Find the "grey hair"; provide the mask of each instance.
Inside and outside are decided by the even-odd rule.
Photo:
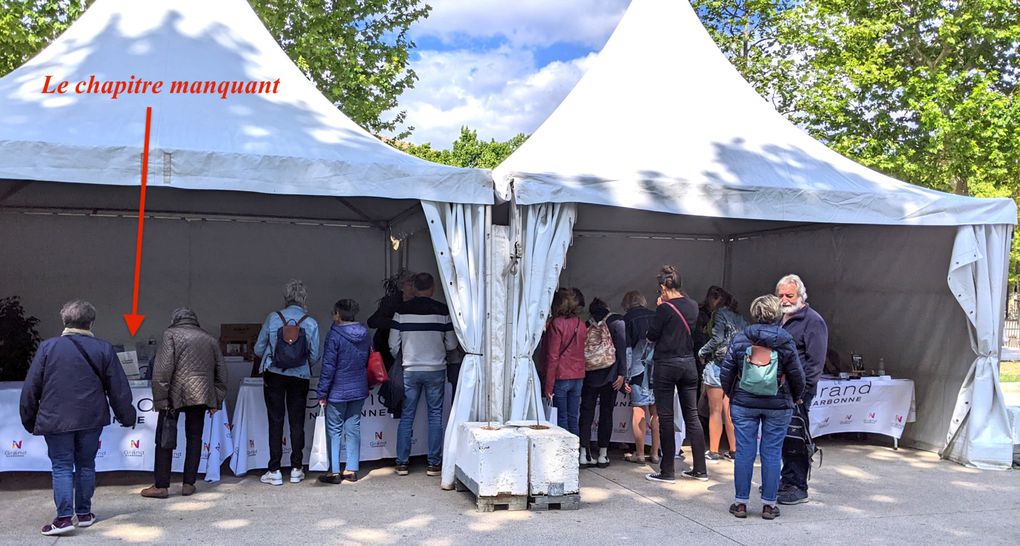
[[[174,310],[171,314],[171,324],[175,324],[180,321],[187,320],[198,322],[197,314],[192,309],[185,307],[181,307]]]
[[[792,284],[796,285],[801,301],[806,302],[808,298],[805,285],[799,276],[795,274],[787,274],[778,281],[776,285],[776,291],[779,291],[780,286],[787,284]]]
[[[750,308],[750,316],[755,323],[766,324],[772,324],[777,322],[782,313],[781,308],[780,299],[774,295],[768,294],[756,298],[752,302]]]
[[[64,304],[60,311],[60,315],[64,326],[68,327],[84,329],[90,329],[96,318],[96,311],[94,306],[90,303],[84,300],[73,300]]]
[[[286,305],[297,305],[303,308],[306,308],[307,291],[302,281],[295,279],[291,279],[284,285],[284,297]]]

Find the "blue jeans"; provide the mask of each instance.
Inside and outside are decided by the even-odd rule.
[[[86,515],[91,513],[91,501],[95,488],[95,460],[102,428],[56,434],[44,435],[52,465],[52,481],[53,495],[58,517],[71,517],[75,515]]]
[[[330,463],[330,473],[341,473],[340,456],[342,439],[346,439],[346,471],[357,472],[360,467],[360,446],[361,442],[360,429],[361,415],[365,399],[346,402],[328,402],[325,408],[325,418],[328,441],[327,446]]]
[[[557,410],[557,422],[558,426],[579,437],[579,412],[583,379],[572,379],[568,380],[556,380],[553,389],[553,403]]]
[[[769,505],[776,505],[780,478],[783,444],[792,413],[792,409],[757,409],[731,404],[730,412],[734,427],[736,439],[736,453],[734,468],[735,502],[747,504],[750,493],[754,462],[760,450],[761,457],[762,503]],[[759,425],[761,429],[760,447],[757,439]]]
[[[445,395],[446,370],[436,371],[404,371],[404,398],[397,439],[397,465],[407,465],[410,456],[413,425],[420,396],[424,389],[428,416],[428,456],[427,460],[429,465],[440,465],[442,461],[443,433],[442,422],[443,403]]]

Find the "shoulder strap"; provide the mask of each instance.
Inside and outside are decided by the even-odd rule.
[[[280,310],[278,310],[275,312],[282,322],[282,323],[285,327],[287,324],[287,320]]]
[[[299,325],[306,319],[310,317],[306,314],[304,314],[296,323],[297,326],[301,326]]]
[[[689,335],[692,335],[690,327],[687,320],[677,308],[669,301],[663,302],[670,307],[681,319]]]
[[[71,336],[64,336],[73,343],[81,355],[86,361],[96,376],[100,381],[101,385],[103,385],[105,391],[105,384],[102,379],[102,377],[92,359],[80,344]]]
[[[575,330],[570,340],[566,344],[562,346],[559,355],[561,358],[569,346],[573,343],[577,336],[581,322],[580,318],[577,316],[577,323],[575,327]]]

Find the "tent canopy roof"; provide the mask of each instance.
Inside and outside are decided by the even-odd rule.
[[[938,192],[904,183],[862,166],[834,152],[785,119],[748,84],[721,53],[686,0],[635,0],[593,65],[568,96],[528,141],[493,172],[500,196],[509,198],[509,180],[514,181],[518,203],[575,202],[707,217],[831,223],[929,225],[1016,224],[1016,206],[1011,199],[977,199]]]
[[[484,204],[493,202],[491,176],[484,170],[448,167],[421,160],[387,146],[345,116],[295,67],[244,0],[149,0],[98,0],[71,28],[29,62],[0,80],[0,179],[138,186],[147,105],[153,107],[148,184],[187,189],[236,190],[274,194],[356,196],[434,200]],[[122,94],[114,100],[107,95],[41,93],[49,75],[51,88],[66,80],[72,92],[77,82],[141,79],[164,82],[160,94]],[[171,82],[276,82],[278,93],[229,95],[225,100],[217,94],[170,94]]]

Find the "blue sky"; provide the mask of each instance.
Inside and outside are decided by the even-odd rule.
[[[574,86],[606,41],[625,11],[630,0],[429,0],[432,10],[428,19],[412,27],[411,35],[418,47],[412,54],[412,65],[419,77],[416,87],[401,96],[399,108],[407,111],[407,124],[416,127],[410,141],[417,143],[431,142],[434,147],[447,148],[457,136],[462,125],[476,129],[482,138],[506,139],[520,132],[529,133],[536,129]]]

